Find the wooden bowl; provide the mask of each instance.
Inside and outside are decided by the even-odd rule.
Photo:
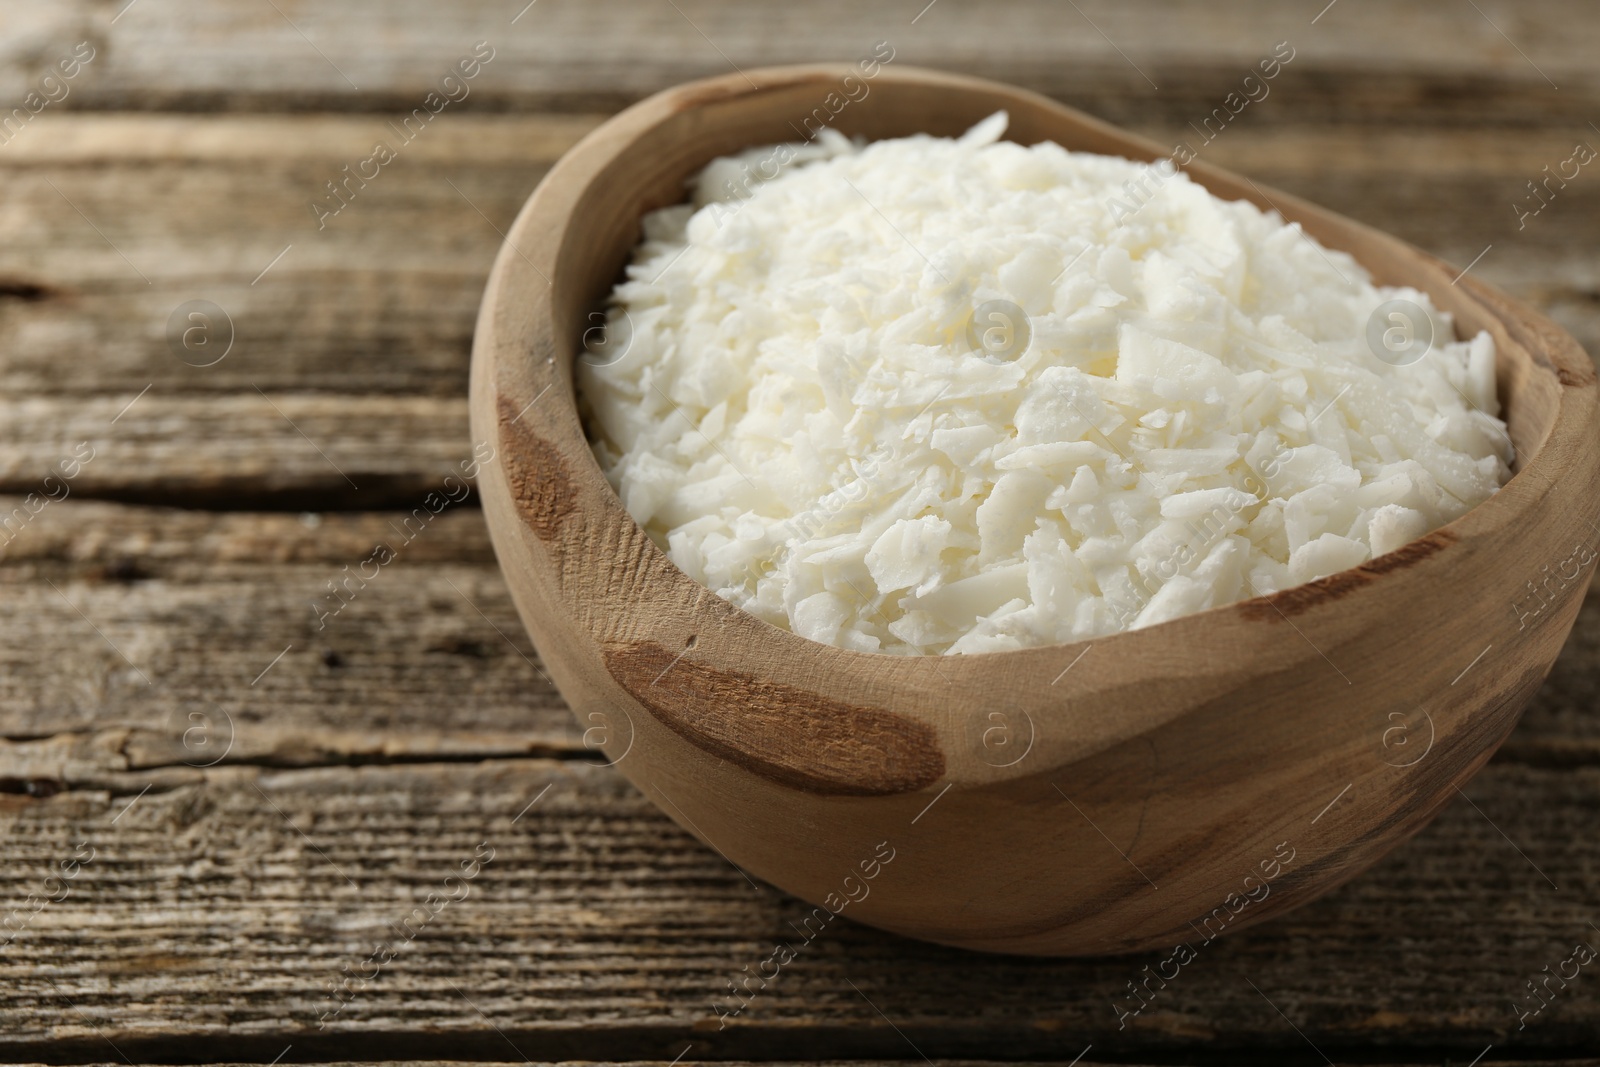
[[[738,866],[817,906],[786,938],[797,948],[836,915],[952,946],[1041,955],[1103,954],[1204,942],[1307,902],[1357,874],[1427,823],[1503,741],[1550,668],[1576,616],[1600,536],[1587,514],[1600,492],[1595,370],[1577,343],[1541,315],[1399,240],[1198,162],[1187,172],[1221,197],[1274,205],[1328,246],[1349,251],[1383,283],[1417,286],[1471,333],[1486,328],[1499,346],[1498,385],[1518,457],[1510,484],[1456,521],[1372,562],[1297,588],[1087,643],[963,657],[896,657],[827,647],[757,621],[677,570],[626,513],[591,455],[575,405],[572,366],[590,315],[628,262],[645,212],[685,199],[684,180],[714,157],[794,138],[807,115],[861,89],[832,122],[849,136],[956,135],[1001,107],[1011,112],[1008,138],[1154,161],[1168,151],[1037,95],[990,82],[891,65],[868,79],[854,66],[802,66],[715,78],[664,91],[612,118],[564,156],[528,201],[497,259],[477,324],[471,387],[472,434],[498,453],[479,476],[485,512],[513,598],[548,670],[593,740],[666,813]]]

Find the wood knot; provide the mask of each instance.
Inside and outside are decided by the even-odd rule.
[[[502,395],[498,400],[502,460],[513,502],[521,518],[541,540],[550,541],[557,537],[563,524],[577,509],[577,494],[567,461],[556,447],[537,434],[520,417],[523,411]]]
[[[704,751],[787,787],[817,795],[874,796],[913,792],[927,787],[944,774],[945,762],[932,727],[882,708],[839,702],[802,688],[712,667],[652,642],[639,642],[606,651],[605,662],[612,677],[662,723]]]
[[[13,299],[29,303],[35,303],[57,298],[63,295],[61,291],[43,284],[15,277],[0,277],[0,299]]]

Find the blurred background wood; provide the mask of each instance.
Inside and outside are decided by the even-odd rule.
[[[61,0],[0,8],[0,114],[7,114],[81,40],[96,56],[0,152],[0,517],[11,514],[82,441],[95,456],[0,552],[0,920],[21,929],[0,952],[0,1059],[49,1062],[394,1059],[943,1058],[1139,1061],[1387,1062],[1564,1061],[1591,1054],[1600,1024],[1600,980],[1585,972],[1519,1031],[1530,981],[1600,934],[1600,867],[1592,837],[1600,796],[1600,603],[1592,598],[1556,671],[1496,762],[1417,841],[1347,888],[1283,921],[1213,944],[1124,1029],[1115,1008],[1158,957],[1065,963],[970,956],[835,923],[722,1031],[713,1008],[808,910],[743,876],[659,815],[596,757],[541,671],[504,592],[474,502],[396,530],[467,459],[466,360],[478,299],[501,233],[551,162],[610,111],[674,81],[771,63],[858,58],[888,40],[896,60],[1007,79],[1169,142],[1206,116],[1280,40],[1296,58],[1201,154],[1418,243],[1525,298],[1600,352],[1600,173],[1586,168],[1520,229],[1515,205],[1581,141],[1600,148],[1600,14],[1583,2],[1109,3],[740,4],[683,0],[310,3],[306,0]],[[496,50],[464,100],[449,107],[320,231],[309,205],[480,39]],[[495,859],[370,981],[340,986],[391,930],[487,840]],[[168,345],[168,317],[189,300],[213,300],[233,320],[234,349],[209,368],[182,363]],[[329,617],[331,590],[382,541],[398,556]],[[83,840],[96,850],[76,879],[44,885]],[[34,914],[27,899],[71,891]]]

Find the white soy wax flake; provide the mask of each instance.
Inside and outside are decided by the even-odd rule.
[[[862,144],[828,130],[806,145],[765,146],[711,163],[691,184],[693,200],[646,216],[643,241],[575,371],[596,457],[630,513],[687,574],[746,611],[819,642],[889,654],[979,653],[1082,640],[1155,623],[1327,576],[1396,549],[1481,503],[1509,478],[1513,451],[1498,409],[1491,337],[1454,341],[1453,322],[1419,291],[1376,287],[1358,263],[1249,203],[1221,201],[1187,178],[1123,159],[1002,141],[1007,117],[998,112],[955,140],[922,135]],[[1130,204],[1127,188],[1154,189]]]

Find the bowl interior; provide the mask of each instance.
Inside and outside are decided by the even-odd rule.
[[[1149,162],[1170,156],[1172,149],[1069,112],[1046,97],[992,83],[917,70],[882,68],[874,78],[864,78],[856,66],[826,66],[752,72],[759,91],[737,76],[684,87],[671,94],[672,111],[639,132],[593,176],[572,210],[586,221],[580,237],[570,228],[559,252],[551,306],[556,336],[571,341],[558,360],[569,371],[590,313],[612,291],[641,236],[640,219],[651,211],[687,200],[686,180],[715,158],[759,146],[809,138],[823,122],[849,136],[874,140],[923,133],[954,137],[1001,108],[1010,113],[1006,139],[1025,145],[1051,139],[1071,150],[1096,152]],[[1191,178],[1224,199],[1243,199],[1281,212],[1327,246],[1351,253],[1381,285],[1407,285],[1426,291],[1437,307],[1452,314],[1462,337],[1488,329],[1498,345],[1497,382],[1502,409],[1516,453],[1512,471],[1521,471],[1542,446],[1554,427],[1563,381],[1538,370],[1551,368],[1528,351],[1541,340],[1515,337],[1484,302],[1484,291],[1474,281],[1452,282],[1456,271],[1424,255],[1437,269],[1419,274],[1419,254],[1403,243],[1292,197],[1196,161],[1184,168]]]

